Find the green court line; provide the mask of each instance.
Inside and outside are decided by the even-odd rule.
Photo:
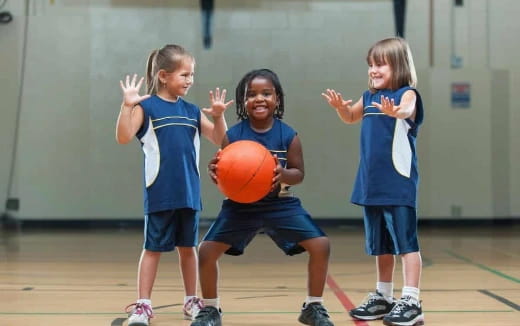
[[[514,277],[506,274],[494,269],[479,263],[474,262],[470,259],[455,253],[450,250],[446,249],[443,251],[445,252],[453,257],[478,267],[484,270],[486,270],[496,275],[514,282],[519,283],[520,283],[520,279]]]
[[[0,312],[0,315],[25,316],[52,316],[91,315],[91,316],[98,315],[102,316],[105,315],[114,317],[115,316],[121,316],[126,318],[126,314],[106,312],[65,312],[61,313],[57,312],[56,313],[48,312]],[[423,310],[424,312],[431,313],[506,313],[515,312],[515,310],[509,310]],[[271,314],[299,314],[299,311],[284,312],[280,311],[267,311],[233,312],[224,311],[226,315],[256,315],[260,314],[264,315]],[[183,312],[154,312],[155,315],[179,315]],[[328,311],[332,314],[344,314],[344,311]]]

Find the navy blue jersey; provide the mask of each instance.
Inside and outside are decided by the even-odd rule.
[[[363,95],[363,105],[364,109],[362,121],[360,143],[360,163],[351,199],[352,203],[366,206],[391,205],[416,207],[417,199],[417,190],[419,180],[416,149],[416,139],[419,127],[423,120],[423,105],[420,95],[417,90],[407,86],[394,91],[386,89],[373,93],[366,91]],[[381,95],[394,100],[395,105],[399,105],[402,95],[408,90],[414,90],[417,97],[415,119],[397,119],[384,114],[371,103],[373,102],[380,103]]]
[[[287,154],[289,147],[297,133],[293,128],[275,117],[272,128],[265,132],[257,132],[251,128],[249,120],[242,120],[227,131],[227,136],[230,143],[241,140],[250,140],[255,141],[265,146],[273,155],[276,154],[281,165],[285,168],[287,165]],[[222,207],[222,212],[231,209],[235,212],[242,213],[252,217],[256,215],[264,217],[290,216],[300,214],[308,214],[302,207],[299,199],[288,193],[288,185],[283,185],[255,203],[246,204],[238,203],[228,199],[224,200]]]
[[[136,136],[140,140],[144,156],[144,208],[145,214],[167,210],[182,208],[190,208],[194,210],[201,210],[199,162],[201,113],[198,107],[179,98],[176,102],[166,101],[155,95],[139,103],[144,111],[144,121]]]

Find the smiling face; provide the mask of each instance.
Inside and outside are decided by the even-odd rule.
[[[368,61],[368,69],[369,83],[372,88],[379,90],[388,88],[392,88],[392,68],[387,62],[375,60],[371,57]]]
[[[248,85],[245,96],[245,105],[249,118],[253,122],[263,122],[262,125],[266,123],[272,123],[274,112],[278,105],[278,99],[274,85],[269,79],[262,77],[254,77]]]
[[[195,64],[193,60],[187,57],[181,61],[180,65],[172,72],[168,72],[162,69],[159,73],[159,80],[162,86],[157,93],[160,96],[166,99],[172,100],[176,101],[179,96],[185,96],[193,84],[194,78],[194,68]]]

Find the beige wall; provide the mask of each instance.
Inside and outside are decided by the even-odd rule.
[[[287,95],[286,121],[298,130],[303,142],[306,167],[306,181],[293,189],[314,217],[360,217],[360,209],[348,202],[358,162],[359,125],[343,125],[320,97],[324,88],[334,88],[357,100],[366,86],[365,52],[374,41],[394,35],[392,1],[286,0],[217,1],[213,27],[214,44],[210,51],[202,48],[201,21],[197,0],[169,1],[85,0],[81,1],[30,1],[27,47],[22,101],[18,104],[24,24],[24,9],[21,1],[8,1],[7,8],[16,14],[13,23],[0,26],[0,93],[3,116],[0,122],[0,198],[15,197],[20,199],[21,210],[9,214],[24,219],[69,218],[140,218],[142,209],[141,171],[142,157],[137,141],[127,146],[116,145],[114,138],[114,127],[121,99],[118,81],[126,74],[137,72],[142,74],[149,51],[166,43],[179,43],[191,51],[197,59],[196,83],[186,98],[202,107],[208,104],[207,91],[215,86],[225,87],[233,94],[235,84],[244,73],[253,68],[268,67],[278,72]],[[418,142],[422,177],[419,214],[426,218],[519,216],[520,174],[515,168],[520,162],[519,132],[514,128],[520,119],[517,101],[511,99],[520,85],[519,64],[514,58],[520,24],[514,13],[520,9],[520,2],[479,0],[465,1],[466,7],[452,9],[450,0],[433,1],[433,38],[430,44],[429,0],[410,0],[408,4],[406,32],[419,74],[419,88],[425,100],[426,120]],[[452,110],[449,85],[454,81],[466,81],[472,84],[472,107],[467,110]],[[203,174],[204,218],[217,214],[222,196]],[[17,111],[20,115],[13,186],[7,194],[7,189]],[[205,164],[216,149],[203,140],[201,166]],[[461,69],[450,69],[452,56],[461,56],[463,65]],[[229,124],[235,122],[234,109],[226,113]]]

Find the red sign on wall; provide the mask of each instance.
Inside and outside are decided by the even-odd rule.
[[[466,82],[455,82],[451,84],[451,103],[453,108],[469,108],[471,103],[471,88],[470,83]]]

